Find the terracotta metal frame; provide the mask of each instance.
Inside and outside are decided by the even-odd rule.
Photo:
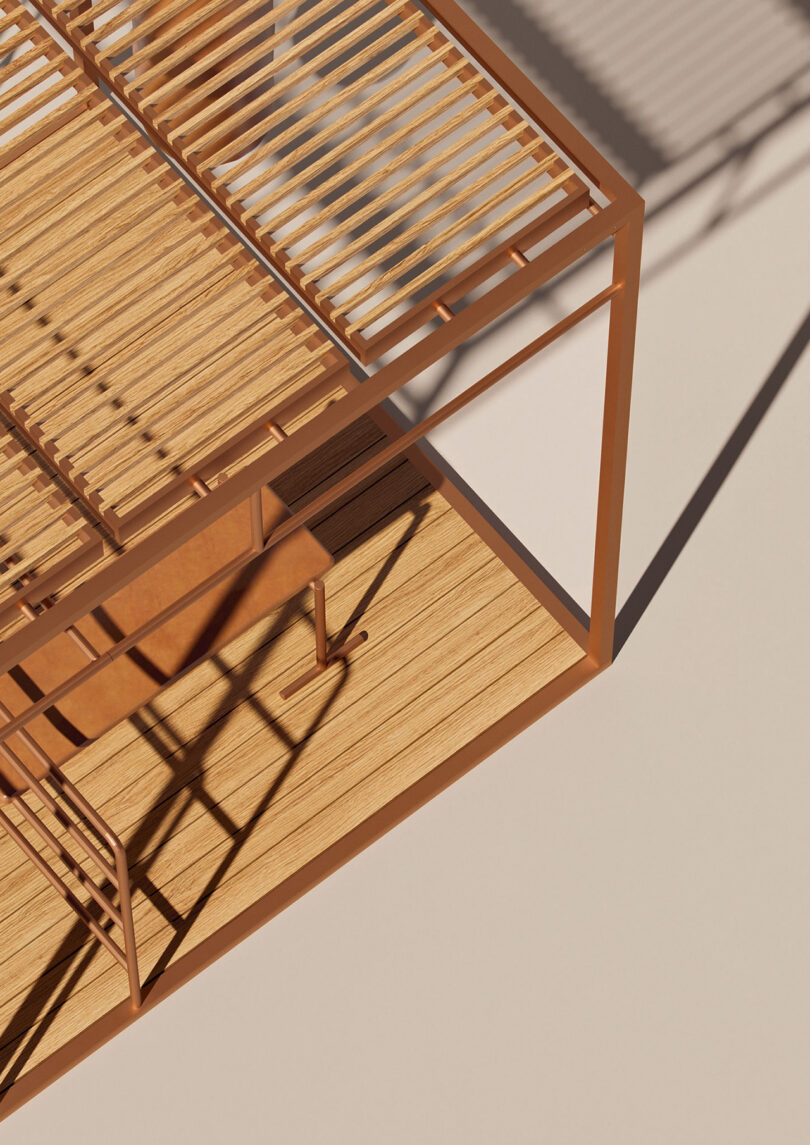
[[[35,740],[23,729],[19,734],[20,740],[46,769],[45,777],[53,793],[30,770],[8,744],[4,743],[0,751],[17,776],[24,790],[7,799],[92,898],[111,922],[121,928],[124,941],[122,948],[71,890],[42,852],[38,851],[0,807],[0,824],[35,867],[64,899],[100,943],[127,972],[132,1010],[141,1006],[141,989],[132,909],[130,881],[126,851],[120,839],[53,761],[39,747]],[[26,802],[25,794],[35,793],[41,805],[93,863],[118,894],[118,907],[87,871],[84,865],[48,827],[41,811],[37,811]],[[112,865],[99,850],[98,843],[106,847],[112,855]],[[0,716],[9,721],[12,713],[0,703]],[[82,828],[85,821],[97,838],[95,843]]]
[[[388,331],[360,357],[371,359],[417,328],[430,308],[444,323],[362,383],[341,372],[345,396],[290,435],[274,433],[278,445],[216,488],[204,487],[199,499],[67,595],[50,604],[53,582],[25,586],[25,605],[36,612],[28,628],[11,634],[0,646],[0,674],[9,670],[60,634],[68,631],[99,604],[245,500],[253,497],[360,417],[371,415],[388,437],[376,455],[292,514],[259,543],[265,552],[301,527],[312,523],[402,454],[419,467],[583,647],[585,658],[483,735],[259,903],[201,949],[171,968],[144,998],[146,1009],[467,769],[609,664],[612,658],[633,353],[639,281],[643,203],[638,195],[452,0],[425,0],[424,4],[519,107],[532,116],[608,200],[602,208],[589,195],[590,218],[532,258],[529,251],[542,235],[525,233],[431,299],[396,332]],[[590,618],[587,629],[419,450],[418,440],[604,305],[610,309]],[[607,241],[613,248],[612,279],[602,290],[413,428],[401,431],[380,404],[420,373]],[[34,851],[25,852],[129,973],[132,1006],[141,1005],[125,853],[120,841],[52,761],[47,761],[47,779],[113,853],[112,866],[73,823],[67,832],[121,894],[117,909],[77,859],[61,847],[60,857],[124,935],[124,948],[117,945]],[[26,724],[86,678],[83,672],[15,717],[1,710],[0,752],[64,827],[64,814],[42,781],[33,775],[8,744],[14,735],[31,750]],[[132,1018],[119,1008],[82,1035],[71,1048],[18,1084],[4,1115]],[[315,598],[316,654],[314,667],[284,693],[289,694],[350,648],[327,654],[322,581],[310,581]],[[456,299],[509,263],[514,272],[457,313],[452,310]],[[27,820],[51,847],[48,827],[16,796]],[[105,78],[91,57],[78,53],[93,78]],[[134,646],[147,632],[139,630],[123,641],[119,654]],[[207,582],[193,589],[178,607],[212,587]],[[571,200],[561,206],[556,226],[570,218]],[[31,0],[43,16],[50,20],[47,3]],[[85,673],[99,670],[90,656]],[[1,823],[8,831],[10,822],[0,810]],[[255,530],[251,558],[258,551]]]
[[[63,629],[86,658],[86,666],[16,716],[0,701],[0,755],[13,774],[17,790],[0,794],[0,825],[127,973],[133,1010],[142,1004],[126,850],[124,844],[27,729],[32,718],[49,709],[118,658],[135,649],[148,636],[267,550],[260,488],[250,496],[249,532],[245,549],[210,576],[189,588],[175,602],[100,654],[72,622]],[[309,582],[314,598],[315,664],[280,692],[285,700],[358,647],[368,638],[364,630],[329,650],[324,582],[319,577]],[[12,805],[112,922],[123,930],[124,944],[120,946],[71,890],[43,853],[37,850],[2,809],[3,802]],[[48,826],[42,812],[48,813],[96,866],[118,894],[119,906]],[[33,773],[8,742],[14,734],[43,771],[41,777]],[[24,616],[35,625],[41,614],[26,596],[15,603]],[[196,477],[191,483],[201,500],[211,494],[205,483]],[[31,793],[37,797],[42,810],[35,810],[24,798]],[[38,602],[46,612],[56,605],[47,597]],[[112,866],[98,849],[99,842],[111,852]],[[98,841],[88,838],[82,824],[86,823]],[[27,576],[22,593],[34,584]],[[189,671],[196,660],[182,670]]]
[[[495,80],[517,106],[527,112],[609,201],[604,209],[588,197],[592,217],[532,260],[512,241],[423,305],[443,317],[446,326],[429,334],[345,399],[302,429],[269,458],[265,477],[268,483],[355,419],[368,412],[436,361],[607,240],[614,241],[612,284],[539,338],[497,372],[500,378],[605,303],[611,307],[588,651],[602,666],[611,660],[615,619],[619,547],[629,415],[630,389],[639,279],[643,202],[639,195],[464,11],[454,0],[424,0],[423,5]],[[377,463],[370,462],[363,475],[367,477],[499,379],[483,379],[413,430]],[[308,522],[360,482],[356,473],[316,504],[300,510],[281,528],[275,540]],[[462,295],[511,260],[516,272],[457,314],[451,310],[457,293]],[[128,104],[158,142],[193,180],[198,177],[159,127]],[[114,94],[118,85],[97,52],[73,45],[90,73],[110,84]],[[579,198],[562,202],[558,215],[542,225],[544,235],[571,216]],[[32,0],[39,13],[65,35],[64,21],[53,18],[46,0]],[[391,345],[385,334],[371,352],[360,357],[376,357]],[[228,217],[252,246],[255,237],[233,215]],[[579,626],[566,607],[554,598],[554,608]]]
[[[539,258],[531,261],[491,292],[364,383],[352,387],[347,395],[308,422],[276,447],[155,531],[152,535],[53,606],[25,631],[12,634],[0,647],[0,673],[8,670],[156,562],[266,484],[270,484],[358,418],[375,411],[382,401],[523,298],[609,238],[614,240],[613,283],[419,425],[391,441],[375,458],[293,514],[271,533],[265,544],[267,549],[329,509],[341,498],[409,448],[426,433],[601,306],[610,303],[610,316],[590,632],[588,651],[601,666],[611,659],[625,466],[643,209],[635,194],[629,206],[617,200]],[[0,730],[0,743],[16,730],[17,722]],[[492,309],[482,306],[493,295],[497,296]]]

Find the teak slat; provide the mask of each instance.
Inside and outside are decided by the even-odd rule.
[[[453,186],[455,204],[474,197],[476,177],[496,148],[489,134],[499,128],[518,149],[517,163],[534,151],[540,160],[524,185],[547,184],[547,170],[560,194],[581,200],[584,184],[525,112],[503,96],[473,57],[451,41],[436,20],[408,0],[359,0],[340,2],[233,5],[232,0],[96,5],[91,11],[66,18],[67,7],[49,0],[35,2],[156,137],[270,261],[320,312],[335,333],[366,361],[380,340],[399,337],[399,321],[411,312],[424,324],[431,314],[419,305],[421,291],[432,282],[462,277],[466,260],[489,256],[494,274],[498,243],[506,238],[515,214],[504,208],[483,226],[480,214],[467,213],[463,226],[426,248],[418,275],[410,261],[394,270],[382,267],[363,223],[376,212],[393,214],[408,235],[420,234],[419,207],[441,211],[447,187]],[[379,157],[397,168],[402,149],[431,157],[424,178],[440,173],[419,195],[419,206],[412,204],[413,177],[394,190],[374,175]],[[370,199],[357,219],[339,214],[327,196],[354,177],[361,180]],[[331,248],[328,272],[311,266],[291,247],[313,231],[301,213],[315,208],[318,250]],[[365,291],[350,313],[324,275],[336,271],[338,282],[359,270]],[[470,100],[480,114],[470,113],[468,137],[462,150],[444,113],[464,109]],[[548,195],[541,191],[527,195],[523,212],[542,220]],[[429,124],[429,144],[418,135]],[[291,241],[285,230],[297,217]],[[377,327],[394,310],[387,327]]]
[[[439,713],[448,712],[445,734],[427,736],[432,753],[442,754],[477,726],[475,720],[492,716],[480,698],[489,689],[502,690],[511,704],[536,681],[534,657],[519,653],[527,642],[540,641],[556,670],[581,656],[581,649],[552,651],[560,637],[558,626],[541,620],[538,629],[519,622],[522,612],[504,607],[511,594],[528,609],[537,608],[523,592],[506,588],[506,596],[498,592],[497,583],[509,584],[478,540],[456,524],[443,545],[447,554],[437,582],[436,595],[418,571],[380,599],[380,642],[369,645],[364,655],[374,654],[385,674],[382,679],[372,672],[354,693],[350,678],[329,705],[326,719],[299,759],[303,763],[309,757],[316,770],[293,772],[291,785],[285,783],[251,832],[247,828],[264,793],[284,769],[285,749],[280,740],[276,765],[269,756],[260,775],[241,783],[233,769],[253,741],[264,754],[268,750],[267,726],[261,715],[262,709],[272,711],[271,690],[279,672],[271,668],[265,687],[242,704],[234,725],[224,724],[222,732],[210,738],[210,748],[223,763],[217,767],[211,758],[205,765],[205,785],[224,815],[235,823],[245,823],[245,841],[227,839],[198,801],[181,816],[153,862],[143,857],[151,880],[169,875],[169,883],[158,882],[165,899],[177,910],[195,920],[192,928],[200,935],[209,934],[252,894],[257,879],[266,879],[266,863],[274,873],[271,878],[281,877],[302,856],[320,848],[333,832],[346,830],[346,814],[363,816],[389,792],[393,775],[404,775],[407,784],[425,763],[416,760],[411,749],[390,772],[373,746],[379,742],[386,759],[401,752],[400,744],[414,743],[411,719],[417,718],[425,728],[444,728]],[[121,997],[120,983],[99,959],[92,960],[92,980],[82,975],[83,984],[60,1010],[60,1022],[86,1021]],[[136,912],[144,933],[145,966],[158,963],[174,928],[138,894]],[[284,733],[296,742],[337,685],[324,681],[290,710],[279,715]],[[137,832],[137,820],[143,813],[143,803],[160,796],[171,774],[159,762],[151,764],[155,786],[141,793],[126,772],[122,772],[131,813],[122,812]],[[455,586],[478,569],[482,559],[492,581],[470,586],[462,606],[468,622],[454,609],[446,611]],[[184,722],[181,709],[175,709],[160,727],[178,753],[194,721]],[[331,775],[317,744],[334,743],[342,765]],[[376,560],[358,582],[358,588],[374,577],[374,569],[390,555],[390,542],[379,547]],[[459,520],[445,507],[423,535],[438,538],[439,523]],[[199,832],[199,871],[187,863],[193,831]],[[47,996],[66,971],[57,965],[42,982]],[[198,727],[204,727],[212,709],[197,698]],[[404,545],[402,560],[412,562],[418,534]],[[56,1044],[46,1037],[30,1059],[31,1064]],[[429,549],[416,559],[423,570],[430,569],[435,550]],[[87,784],[93,776],[103,785],[106,768],[98,766],[82,780]],[[192,934],[187,932],[171,956],[178,957],[187,949]],[[210,881],[219,866],[228,877],[214,889]],[[519,664],[523,683],[511,681],[509,664]],[[358,704],[375,713],[371,724],[359,714]],[[425,589],[437,603],[418,606]],[[138,753],[149,753],[148,740],[138,739]],[[172,814],[172,792],[166,792],[168,814]],[[266,818],[270,834],[256,831]],[[401,719],[411,695],[410,717]],[[444,635],[444,617],[450,620],[451,629]],[[404,523],[401,512],[390,528]],[[207,704],[224,702],[209,694]],[[249,671],[250,652],[241,663]],[[337,566],[336,573],[348,566],[346,559]],[[205,910],[200,909],[200,894],[205,895]],[[212,676],[212,665],[204,665],[207,676]],[[227,683],[218,688],[227,697]],[[341,727],[344,740],[334,738]],[[239,674],[238,662],[229,670]],[[60,942],[58,925],[53,939]],[[406,658],[400,670],[398,656]],[[385,795],[374,791],[382,785]],[[362,550],[356,550],[362,566]],[[12,966],[3,967],[13,976]],[[267,661],[277,666],[276,657]],[[375,731],[375,721],[383,721]]]
[[[160,486],[175,487],[179,476],[221,451],[235,461],[233,442],[252,426],[261,412],[307,388],[334,369],[340,358],[300,309],[244,253],[227,231],[109,103],[98,113],[99,94],[88,96],[86,124],[79,115],[56,124],[30,147],[26,164],[14,155],[0,171],[11,193],[7,215],[0,205],[0,222],[5,222],[0,279],[0,326],[6,350],[0,373],[0,405],[29,443],[37,447],[87,506],[119,532],[120,522],[141,514]],[[74,67],[22,9],[19,18],[34,41],[44,40],[43,56],[50,70]],[[30,510],[33,534],[42,533],[37,553],[44,557],[50,541],[42,508]],[[254,330],[253,340],[241,345],[246,326]],[[48,175],[55,160],[61,178]]]

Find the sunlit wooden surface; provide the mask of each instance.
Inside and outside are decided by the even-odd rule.
[[[223,210],[366,361],[377,356],[374,340],[383,335],[400,338],[419,301],[439,299],[452,279],[519,241],[535,244],[540,223],[566,206],[584,222],[588,203],[585,185],[538,127],[490,81],[471,55],[447,36],[438,21],[408,0],[286,0],[272,5],[263,0],[138,0],[77,6],[70,0],[38,0],[38,7]],[[416,322],[417,329],[436,316],[431,306]]]
[[[538,689],[582,657],[582,651],[413,467],[404,461],[322,523],[316,533],[339,560],[328,576],[331,634],[368,630],[367,645],[287,703],[279,700],[278,689],[308,664],[313,640],[309,601],[295,602],[268,618],[165,692],[149,707],[81,753],[69,770],[73,780],[120,833],[130,857],[141,972],[147,982],[155,977]],[[7,838],[0,839],[1,1087],[5,1089],[127,997],[126,977]],[[279,491],[293,504],[333,473],[365,456],[380,433],[367,421],[352,428],[321,457],[317,472],[298,469]]]

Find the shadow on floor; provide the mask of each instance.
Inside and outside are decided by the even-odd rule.
[[[293,619],[294,606],[289,606],[271,622],[264,643],[235,670],[217,662],[230,688],[212,713],[206,731],[191,744],[184,744],[181,735],[172,731],[170,720],[136,717],[133,724],[171,768],[166,784],[128,845],[135,883],[173,927],[173,937],[146,975],[152,981],[168,965],[213,892],[221,885],[261,816],[268,810],[299,756],[303,745],[320,727],[345,686],[351,667],[346,665],[334,679],[304,736],[294,741],[281,722],[253,693],[252,686],[276,638]],[[585,131],[605,141],[643,191],[646,181],[664,172],[682,156],[657,142],[641,118],[633,118],[627,108],[541,18],[513,0],[482,0],[476,5],[496,27],[502,42],[532,54],[571,109],[580,112]],[[810,335],[810,314],[803,321],[632,592],[618,618],[615,647],[619,652],[639,621],[800,358]],[[205,760],[225,725],[227,713],[240,701],[251,705],[287,753],[287,759],[242,823],[236,824],[205,788]],[[83,924],[77,924],[65,937],[0,1034],[0,1086],[7,1088],[24,1070],[52,1026],[61,1005],[80,987],[90,963],[101,955],[96,943],[86,944]],[[213,817],[231,844],[190,909],[181,915],[150,879],[150,867],[194,802]],[[734,116],[715,127],[714,139],[723,154],[708,161],[672,196],[658,205],[650,215],[661,214],[702,182],[726,168],[735,172],[774,130],[806,105],[786,81],[761,94],[760,103],[776,98],[785,102],[781,114],[742,144],[734,141]],[[396,549],[370,584],[338,639],[344,639],[369,605],[396,561]],[[399,550],[410,542],[418,521],[408,522]],[[449,369],[431,400],[445,387],[458,359],[450,358]],[[710,223],[715,228],[728,218],[728,211],[720,208]],[[745,116],[754,110],[745,92],[739,93]],[[794,0],[793,9],[807,19],[805,0]],[[692,141],[703,147],[710,140],[705,135]],[[722,60],[717,68],[722,81]]]
[[[668,214],[709,180],[728,175],[716,207],[686,240],[655,263],[644,262],[641,289],[724,226],[803,171],[810,162],[810,151],[774,173],[754,192],[742,197],[734,193],[749,163],[773,135],[810,105],[805,82],[810,71],[810,3],[806,0],[778,0],[782,24],[763,20],[760,29],[743,34],[717,7],[698,14],[622,0],[606,8],[595,0],[578,0],[574,11],[553,11],[546,0],[467,0],[473,14],[483,19],[494,38],[519,64],[534,72],[547,94],[558,100],[587,136],[602,146],[643,195],[647,184],[681,165],[684,172],[674,187],[647,207],[646,225]],[[809,318],[804,319],[617,616],[614,655],[623,647],[799,359],[807,343]],[[556,279],[553,288],[540,291],[447,356],[430,390],[408,403],[406,425],[420,421],[438,405],[460,367],[484,340],[505,329],[518,313],[541,300],[553,322],[568,309],[556,304],[555,291],[598,254],[594,252]],[[679,58],[689,59],[686,40],[692,23],[708,44],[715,39],[724,46],[705,70],[675,66]],[[525,550],[521,554],[576,616],[587,624],[586,613]],[[664,145],[654,127],[653,105],[667,128],[659,106],[668,101],[672,109],[671,141]],[[707,91],[706,115],[689,117],[681,111],[694,88]],[[505,539],[516,544],[507,527],[476,498],[478,508]],[[807,40],[807,51],[786,65],[783,56],[791,41]],[[450,465],[428,446],[423,447],[456,484],[463,483]],[[629,48],[621,76],[605,59],[610,44],[615,45],[614,62]],[[642,61],[644,40],[661,65],[657,73]]]
[[[253,833],[285,785],[307,743],[324,724],[352,674],[351,659],[329,669],[329,685],[302,734],[293,738],[286,729],[283,714],[277,716],[255,690],[255,681],[272,653],[275,640],[300,616],[300,601],[291,601],[272,617],[260,645],[237,666],[229,666],[220,654],[211,660],[229,686],[207,718],[204,731],[191,742],[172,726],[172,717],[164,717],[148,705],[129,721],[139,736],[146,740],[170,771],[148,811],[125,838],[133,890],[140,891],[171,926],[172,936],[152,965],[141,966],[144,995],[177,954],[213,893],[220,887]],[[0,1033],[0,1091],[8,1089],[19,1078],[55,1022],[61,1006],[86,984],[88,969],[108,957],[79,920],[63,938],[34,982],[24,991],[14,1013]],[[206,764],[217,741],[229,725],[228,715],[241,703],[250,706],[286,754],[252,807],[238,823],[206,788]],[[332,646],[337,646],[356,628],[413,540],[427,510],[419,491],[411,489],[407,500],[377,493],[377,482],[357,495],[367,503],[356,515],[362,531],[345,538],[337,557],[352,550],[391,517],[403,520],[402,533],[366,584],[358,585],[359,596],[338,634],[336,618],[332,618]],[[227,844],[204,886],[188,910],[179,911],[149,875],[156,862],[195,804],[218,825]],[[300,466],[294,482],[301,497],[314,482]],[[250,587],[251,565],[242,571],[241,592]],[[103,916],[94,903],[90,913],[100,922]],[[336,469],[348,457],[336,454]]]
[[[810,339],[810,310],[805,317],[752,401],[634,588],[617,617],[614,642],[614,657],[620,652],[694,532],[801,357]]]

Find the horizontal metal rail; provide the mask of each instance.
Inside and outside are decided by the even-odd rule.
[[[309,522],[408,449],[421,438],[489,389],[499,381],[609,301],[619,288],[615,283],[601,291],[470,387],[412,428],[397,438],[353,472],[299,510],[274,529],[262,546],[266,551]],[[31,705],[0,730],[0,744],[19,731],[26,723],[58,701],[97,672],[105,665],[131,649],[152,632],[234,571],[256,557],[256,551],[252,548],[234,559],[158,615],[116,644],[94,661]],[[215,493],[207,490],[203,501],[208,501]]]
[[[100,670],[131,650],[140,642],[187,607],[260,554],[252,548],[226,563],[220,570],[206,578],[171,605],[163,610],[70,677],[0,728],[0,745],[13,735],[18,734],[31,719],[51,707],[75,689],[89,680]]]
[[[492,290],[487,297],[470,303],[451,323],[447,323],[310,420],[278,445],[163,525],[146,540],[120,555],[116,560],[55,604],[23,633],[12,633],[0,647],[0,673],[8,670],[91,611],[121,587],[132,580],[252,494],[259,486],[272,482],[363,415],[470,336],[509,309],[518,300],[539,287],[617,230],[627,219],[623,204],[613,203],[547,251],[541,253]],[[0,743],[14,732],[0,728]],[[15,729],[26,721],[15,721]]]
[[[267,549],[281,541],[293,531],[309,523],[386,465],[405,452],[424,436],[463,408],[580,322],[610,301],[621,287],[615,284],[605,288],[493,370],[409,430],[404,432],[366,462],[322,494],[314,499],[273,530],[266,544]]]
[[[85,835],[65,814],[51,794],[5,741],[0,746],[0,750],[7,762],[18,776],[23,787],[35,790],[46,809],[53,815],[71,838],[82,847],[87,855],[102,871],[107,879],[114,884],[117,879],[116,872],[96,847]],[[45,753],[27,731],[23,728],[18,730],[19,738],[38,760],[45,769],[45,774],[50,778],[52,771],[52,763]],[[11,712],[0,702],[0,715],[7,721],[6,728],[11,721]]]

